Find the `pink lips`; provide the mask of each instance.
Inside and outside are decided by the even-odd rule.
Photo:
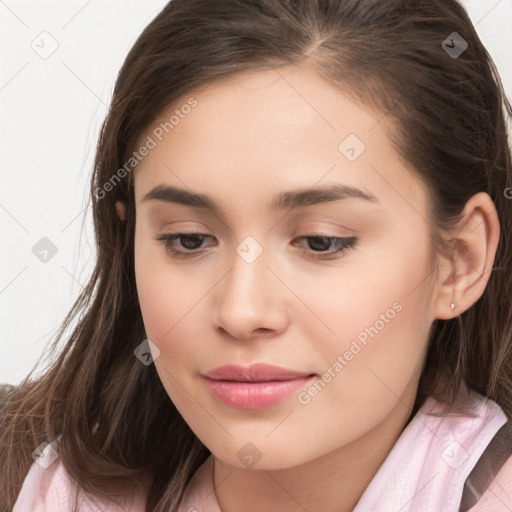
[[[285,368],[263,363],[255,363],[248,367],[231,364],[218,367],[204,374],[210,389],[214,396],[226,405],[244,409],[256,409],[266,407],[277,403],[302,388],[316,377],[314,374],[289,370]]]

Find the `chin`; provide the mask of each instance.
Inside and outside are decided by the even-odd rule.
[[[234,451],[218,450],[211,450],[213,454],[216,458],[233,467],[250,470],[279,470],[288,469],[306,463],[311,459],[317,458],[313,454],[309,457],[305,454],[297,451],[294,446],[287,446],[280,442],[278,447],[269,442],[248,442],[244,443],[239,443],[234,447]]]

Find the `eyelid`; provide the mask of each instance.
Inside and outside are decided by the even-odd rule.
[[[292,245],[311,259],[320,260],[334,260],[339,259],[348,251],[358,245],[358,238],[354,236],[350,236],[346,237],[323,234],[314,232],[301,236],[292,238]],[[179,232],[163,234],[156,237],[156,240],[161,241],[164,245],[166,250],[170,253],[172,258],[187,259],[191,259],[199,256],[209,249],[202,247],[190,250],[184,249],[180,250],[172,247],[171,244],[183,236],[196,236],[202,239],[201,244],[204,239],[211,238],[216,238],[212,235],[196,231],[184,232]],[[325,238],[329,239],[329,246],[334,239],[337,249],[328,251],[316,251],[299,246],[296,240],[305,240],[309,238]]]
[[[340,222],[334,219],[332,220],[320,219],[303,224],[294,232],[294,236],[303,236],[299,234],[305,231],[307,235],[311,236],[310,233],[322,233],[327,230],[327,232],[321,236],[347,237],[352,236],[355,232],[355,230],[347,226],[340,224]]]

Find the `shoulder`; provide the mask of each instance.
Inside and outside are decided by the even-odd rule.
[[[58,512],[72,509],[74,488],[60,460],[58,460],[57,453],[54,446],[51,442],[40,455],[38,459],[32,464],[26,477],[14,506],[13,512],[20,512],[28,510],[54,510]]]
[[[498,430],[486,448],[473,471],[475,478],[472,483],[475,490],[481,489],[475,496],[481,495],[475,506],[471,508],[471,512],[512,512],[512,418],[507,418],[499,405],[489,400],[505,418],[505,422]]]
[[[471,453],[471,447],[485,445],[484,449],[465,480],[461,500],[461,511],[474,512],[512,512],[512,423],[498,403],[471,390],[469,397],[464,404],[464,414],[472,414],[473,418],[467,422],[467,434],[479,431],[479,436],[471,441],[470,436],[466,436],[462,443]],[[475,404],[474,408],[466,410],[466,402]]]
[[[68,512],[75,509],[80,512],[143,512],[145,508],[145,494],[131,493],[121,505],[109,500],[90,495],[82,491],[74,481],[69,476],[61,459],[58,455],[58,442],[54,441],[45,446],[32,465],[25,479],[12,512],[24,512],[28,511],[47,512]]]
[[[512,456],[510,456],[492,481],[475,506],[471,510],[471,512],[510,512],[512,509]]]

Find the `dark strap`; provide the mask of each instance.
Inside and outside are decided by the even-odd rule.
[[[478,460],[465,482],[459,512],[465,512],[470,510],[478,501],[487,489],[507,460],[512,454],[512,421],[510,420],[499,429]]]

